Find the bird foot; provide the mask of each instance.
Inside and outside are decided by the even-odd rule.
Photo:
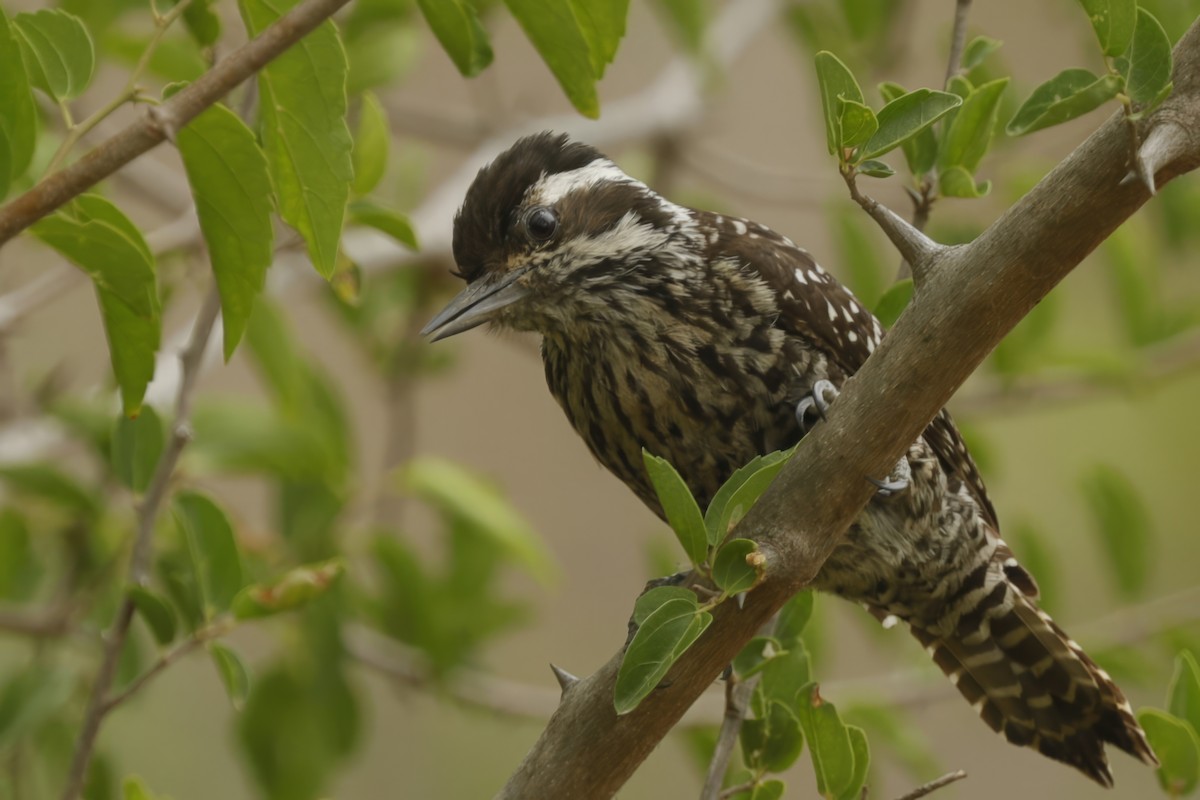
[[[902,456],[888,476],[883,481],[867,475],[867,480],[878,489],[877,496],[882,497],[890,497],[908,489],[911,484],[911,468],[906,457]]]
[[[839,391],[830,381],[822,379],[814,383],[809,393],[798,402],[795,411],[796,418],[803,434],[808,434],[819,420],[824,420],[831,403],[837,398]]]

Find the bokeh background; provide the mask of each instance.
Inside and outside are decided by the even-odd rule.
[[[446,279],[451,216],[472,172],[520,133],[551,126],[595,142],[622,165],[678,200],[756,219],[794,238],[843,280],[891,280],[898,262],[879,233],[854,211],[825,146],[812,65],[813,49],[834,48],[854,66],[866,87],[886,78],[910,86],[941,84],[954,3],[949,0],[898,0],[888,30],[856,45],[842,4],[828,0],[796,3],[829,16],[805,37],[785,4],[754,0],[707,3],[708,45],[699,57],[689,56],[660,6],[633,0],[626,37],[601,86],[602,115],[593,123],[576,116],[542,61],[503,7],[491,7],[485,18],[497,58],[474,80],[462,78],[416,14],[349,49],[356,68],[385,70],[376,90],[392,124],[391,154],[382,193],[410,214],[425,251],[415,255],[369,232],[346,236],[346,253],[360,265],[363,295],[377,291],[396,270],[427,275],[419,307],[391,328],[409,337],[456,286]],[[368,587],[377,579],[368,542],[379,523],[429,559],[439,558],[441,528],[427,507],[394,491],[393,468],[412,455],[443,456],[491,478],[538,533],[555,562],[557,579],[548,586],[507,568],[497,592],[525,603],[528,615],[473,656],[470,677],[487,676],[486,696],[523,712],[486,711],[454,699],[455,686],[405,685],[364,664],[348,669],[362,728],[327,789],[329,798],[478,798],[496,791],[542,729],[537,717],[556,690],[547,662],[587,675],[623,642],[632,601],[646,580],[680,558],[661,524],[587,454],[545,388],[535,339],[476,331],[434,348],[448,366],[413,377],[390,375],[342,320],[330,295],[294,246],[282,248],[268,290],[304,355],[320,365],[344,408],[352,438],[351,501],[336,527],[338,544],[350,559],[349,582]],[[1036,345],[1008,375],[993,364],[967,384],[951,406],[970,434],[996,506],[1019,555],[1038,561],[1056,618],[1123,680],[1136,706],[1163,704],[1174,646],[1200,640],[1195,503],[1200,461],[1200,332],[1192,328],[1143,349],[1131,345],[1120,259],[1145,278],[1154,313],[1200,316],[1195,220],[1200,218],[1200,188],[1187,176],[1128,225],[1116,245],[1091,256],[1047,301]],[[980,723],[905,632],[880,632],[865,612],[820,597],[816,667],[825,696],[844,708],[867,704],[899,709],[900,737],[917,751],[918,776],[870,726],[875,772],[871,797],[894,797],[941,772],[962,767],[971,777],[940,797],[1145,798],[1159,793],[1154,774],[1118,752],[1113,757],[1117,788],[1107,794],[1066,768],[1005,744]],[[52,458],[71,465],[79,453],[43,411],[46,393],[109,401],[107,353],[88,281],[45,248],[21,239],[0,252],[0,300],[35,291],[36,302],[0,337],[0,461]],[[101,743],[115,764],[177,800],[261,797],[238,743],[236,716],[208,659],[193,656],[173,666],[105,724]],[[1098,69],[1091,32],[1077,3],[1067,0],[976,3],[969,30],[1004,41],[994,69],[1013,75],[1012,102],[1058,70],[1079,64]],[[957,241],[983,228],[1100,122],[1100,112],[1074,123],[997,145],[979,172],[994,185],[984,200],[941,200],[933,211],[932,234]],[[109,182],[108,191],[146,231],[195,250],[190,200],[175,153],[162,146]],[[1147,576],[1141,590],[1124,595],[1081,485],[1103,463],[1127,478],[1146,513]],[[278,537],[275,495],[262,475],[215,472],[186,459],[182,479],[221,498],[248,550],[269,551]],[[696,796],[703,776],[684,736],[671,736],[620,793],[628,799]],[[225,366],[216,358],[203,375],[198,396],[265,403],[262,381],[243,351]],[[184,257],[163,266],[171,286],[165,344],[177,347],[197,306],[202,274]],[[230,638],[255,670],[297,643],[290,621],[242,627]],[[133,41],[147,32],[140,5],[76,2],[84,14],[111,14],[108,29]],[[80,108],[96,107],[123,82],[129,63],[110,58]],[[875,196],[906,214],[910,207],[900,177],[868,185]],[[789,775],[790,797],[815,794],[806,756]],[[0,665],[24,663],[29,643],[0,637]],[[239,39],[236,7],[218,2],[229,32],[217,50],[226,53]],[[1196,4],[1164,0],[1163,19],[1194,16]],[[716,686],[698,714],[714,720],[721,690]],[[367,636],[366,645],[387,660],[390,645]],[[94,141],[129,119],[118,115],[93,136]],[[35,2],[5,2],[9,12],[40,7]]]

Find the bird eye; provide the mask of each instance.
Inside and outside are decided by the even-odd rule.
[[[553,211],[548,208],[539,206],[528,211],[525,218],[526,229],[532,238],[539,241],[545,241],[551,238],[557,230],[558,220]]]

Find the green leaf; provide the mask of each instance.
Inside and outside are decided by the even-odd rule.
[[[63,710],[70,699],[76,680],[69,672],[52,664],[35,664],[9,679],[0,691],[0,752],[11,752],[10,748],[15,743],[35,732]]]
[[[505,550],[527,569],[533,577],[546,584],[554,580],[555,568],[539,537],[495,487],[474,474],[448,460],[431,457],[421,457],[412,460],[401,472],[402,486],[445,513],[468,522]]]
[[[1079,117],[1097,108],[1116,96],[1121,90],[1123,82],[1120,77],[1109,74],[1099,77],[1085,69],[1074,68],[1065,70],[1053,78],[1037,87],[1007,124],[1006,131],[1011,136],[1020,136]]]
[[[1194,655],[1189,650],[1182,650],[1176,659],[1175,670],[1168,688],[1169,708],[1172,714],[1190,723],[1195,731],[1200,731],[1200,668]]]
[[[33,157],[37,135],[38,117],[31,90],[30,81],[25,68],[19,41],[20,35],[10,23],[4,11],[0,8],[0,108],[3,112],[0,116],[0,198],[6,195],[13,180],[24,174]]]
[[[933,168],[937,154],[938,146],[932,127],[928,126],[919,131],[916,135],[901,142],[901,147],[910,171],[915,176],[922,176]],[[903,87],[895,83],[885,82],[878,86],[881,95],[888,105],[901,97],[915,94],[906,92]],[[886,119],[888,127],[891,128],[891,119]],[[887,112],[889,117],[896,112]]]
[[[543,0],[505,0],[506,5],[555,77],[573,106],[586,117],[595,118],[599,116],[599,102],[595,85],[597,77],[592,43],[580,27],[572,2],[558,2],[548,3]]]
[[[655,0],[654,7],[659,9],[671,24],[671,28],[678,34],[686,51],[693,54],[699,53],[703,44],[704,35],[708,22],[709,8],[705,0]]]
[[[942,196],[973,199],[985,196],[990,192],[991,185],[990,181],[976,182],[974,177],[968,169],[960,165],[956,165],[943,168],[939,173],[938,178],[939,191]]]
[[[36,588],[42,571],[41,566],[35,558],[28,524],[24,516],[14,508],[10,506],[0,509],[0,600],[13,601],[26,601]]]
[[[782,780],[774,779],[768,779],[758,783],[751,792],[749,800],[780,800],[786,788],[786,784]]]
[[[990,145],[1001,100],[1010,79],[1001,77],[973,89],[964,100],[945,132],[938,158],[939,168],[961,166],[969,173],[974,172]]]
[[[883,295],[875,306],[873,312],[884,328],[892,327],[906,308],[911,300],[914,288],[912,280],[907,278],[893,284]]]
[[[386,112],[374,93],[364,92],[361,100],[353,153],[354,176],[353,189],[356,194],[363,195],[372,191],[380,182],[386,171],[390,138],[390,129]]]
[[[246,666],[238,654],[230,648],[217,642],[212,642],[207,645],[227,694],[235,710],[240,711],[244,708],[250,685],[249,675]]]
[[[408,77],[420,63],[425,42],[424,33],[417,25],[397,20],[365,28],[352,38],[348,37],[345,41],[348,59],[347,94],[352,97],[373,88],[399,84],[403,78]]]
[[[629,0],[567,0],[576,19],[578,26],[587,42],[592,62],[593,74],[596,80],[602,79],[607,66],[614,60],[621,38],[624,36],[628,11]]]
[[[735,673],[741,681],[760,673],[771,660],[782,655],[785,651],[780,641],[774,637],[762,636],[756,636],[736,655],[732,666]]]
[[[137,418],[130,418],[122,414],[117,417],[112,443],[112,460],[114,471],[122,484],[136,492],[145,492],[158,463],[164,444],[164,429],[162,421],[151,406],[144,406]]]
[[[210,107],[178,132],[176,139],[194,199],[201,230],[207,246],[221,302],[226,361],[231,357],[244,332],[256,299],[264,288],[266,272],[273,258],[273,230],[270,216],[273,203],[273,193],[265,155],[258,145],[253,133],[234,112],[219,104]]]
[[[1096,465],[1083,477],[1082,489],[1119,590],[1125,599],[1133,599],[1142,595],[1148,582],[1152,559],[1149,514],[1136,489],[1125,476],[1110,466]]]
[[[750,539],[738,538],[725,543],[717,552],[713,561],[712,576],[715,583],[727,596],[751,590],[760,580],[763,567],[750,564],[751,555],[758,552],[758,545]]]
[[[789,600],[777,614],[773,634],[782,644],[786,648],[790,648],[800,641],[805,628],[813,616],[815,603],[815,593],[811,590],[804,590],[799,593]]]
[[[221,33],[221,18],[212,10],[212,4],[217,0],[193,0],[183,13],[183,19],[185,26],[197,44],[203,47],[208,47],[216,43]],[[178,5],[176,1],[171,5]]]
[[[46,501],[67,511],[83,517],[92,517],[98,513],[100,507],[97,497],[73,478],[50,464],[30,463],[0,467],[0,478],[11,490]]]
[[[140,231],[116,206],[98,195],[86,194],[31,226],[32,233],[87,273],[95,283],[115,374],[121,390],[125,414],[138,414],[146,386],[153,374],[154,360],[161,333],[161,310],[154,259]]]
[[[1200,738],[1195,730],[1186,722],[1166,712],[1150,708],[1138,712],[1137,717],[1155,754],[1159,758],[1161,765],[1156,772],[1161,788],[1172,797],[1186,796],[1195,790],[1200,781]]]
[[[126,777],[122,785],[122,796],[123,800],[158,800],[156,796],[147,788],[140,776],[132,775]]]
[[[745,720],[739,736],[746,764],[756,772],[781,772],[789,768],[801,753],[804,740],[796,714],[782,702],[772,701],[768,703],[767,713],[760,718]]]
[[[998,50],[1003,45],[1001,41],[981,35],[973,38],[964,48],[962,59],[962,69],[969,72],[982,64],[987,57]]]
[[[1102,50],[1106,56],[1116,56],[1125,52],[1134,36],[1137,0],[1079,0],[1088,15]]]
[[[230,607],[236,619],[243,620],[270,616],[295,609],[326,593],[346,569],[344,563],[340,558],[295,568],[273,583],[249,585],[236,595]]]
[[[798,640],[788,645],[786,650],[765,662],[760,671],[760,682],[755,691],[753,706],[755,713],[761,716],[766,713],[767,705],[772,699],[793,707],[798,701],[798,696],[803,688],[811,681],[811,661],[807,648]]]
[[[175,616],[167,601],[155,593],[144,587],[136,585],[130,585],[126,590],[129,598],[133,603],[138,613],[150,629],[155,639],[160,646],[168,645],[174,640],[177,628]]]
[[[843,146],[844,148],[839,99],[849,100],[861,104],[865,103],[860,87],[848,67],[833,54],[827,51],[820,51],[814,57],[826,131],[828,153],[840,156]]]
[[[850,782],[839,796],[839,800],[861,800],[868,777],[870,762],[870,751],[868,742],[865,732],[859,727],[847,725],[846,730],[849,737],[854,764],[854,771]]]
[[[474,3],[467,0],[418,0],[418,6],[440,44],[462,75],[469,77],[477,75],[493,61],[493,54],[486,31],[480,22]]]
[[[846,148],[856,148],[868,141],[877,131],[879,124],[875,114],[868,106],[863,103],[838,97],[838,104],[842,146]]]
[[[890,100],[878,114],[878,129],[863,148],[863,157],[870,159],[884,154],[919,135],[951,110],[961,105],[962,100],[954,94],[926,89],[918,89]]]
[[[65,101],[80,96],[90,83],[95,67],[94,45],[83,21],[74,15],[58,9],[43,9],[34,13],[19,13],[13,20],[13,24],[19,34],[26,71],[33,86],[43,91],[54,101]]]
[[[859,163],[856,170],[861,174],[877,178],[886,178],[895,174],[895,170],[884,162],[877,160],[870,159]]]
[[[676,597],[664,603],[643,622],[627,648],[617,675],[615,686],[614,707],[618,715],[629,713],[656,687],[674,663],[712,622],[711,614],[697,611],[695,602]]]
[[[241,562],[232,526],[222,509],[206,496],[196,492],[184,491],[175,496],[173,507],[174,516],[185,543],[195,583],[200,592],[206,619],[211,619],[215,614],[229,609],[244,583]]]
[[[643,449],[642,453],[644,465],[669,524],[692,563],[697,566],[705,563],[708,557],[708,537],[703,516],[690,490],[679,474],[667,460],[656,456]]]
[[[844,792],[851,788],[858,774],[855,761],[855,752],[847,728],[842,722],[834,706],[821,698],[816,683],[811,683],[800,689],[797,701],[797,715],[809,745],[811,757],[817,780],[818,793],[827,798],[842,798]]]
[[[776,451],[763,456],[758,456],[736,471],[716,492],[704,518],[708,544],[715,546],[723,540],[731,528],[765,491],[795,451],[794,447],[785,451]]]
[[[419,249],[415,232],[407,218],[403,214],[365,200],[355,200],[348,207],[350,222],[374,228],[398,241],[414,251]]]
[[[1125,79],[1125,91],[1132,100],[1147,107],[1152,107],[1165,98],[1170,86],[1173,61],[1171,42],[1159,21],[1149,11],[1138,7],[1136,25],[1127,55],[1121,62],[1121,71]]]
[[[347,104],[346,89],[347,63],[342,43],[332,22],[325,22],[259,71],[260,117],[263,144],[283,219],[304,237],[312,264],[322,276],[329,278],[335,269],[337,248],[353,173],[351,154],[352,141],[346,121]],[[258,35],[294,4],[296,0],[238,0],[241,12],[251,35]]]
[[[691,602],[695,606],[699,606],[694,592],[681,586],[664,585],[655,587],[645,592],[636,599],[633,616],[635,624],[640,625],[655,611],[668,600],[679,599]]]

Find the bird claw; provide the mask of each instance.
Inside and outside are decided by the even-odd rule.
[[[882,480],[867,476],[867,481],[878,488],[877,494],[881,497],[889,497],[907,490],[911,484],[911,470],[907,458],[902,457],[897,463],[891,474]]]
[[[810,424],[808,420],[809,414],[814,411],[820,420],[824,420],[831,403],[837,398],[839,391],[830,381],[822,379],[814,383],[809,393],[802,398],[797,404],[795,414],[798,423],[803,433],[808,433],[816,424],[816,420]],[[826,400],[827,394],[831,398]]]

